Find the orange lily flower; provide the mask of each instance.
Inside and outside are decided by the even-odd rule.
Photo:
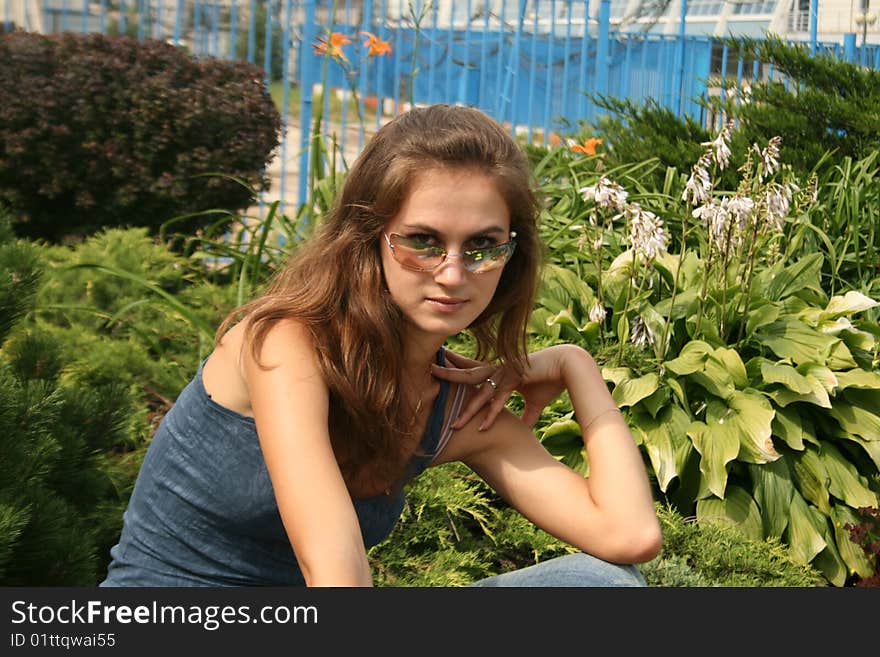
[[[325,37],[319,37],[318,42],[314,47],[315,54],[326,55],[348,62],[347,58],[342,50],[343,46],[352,43],[351,39],[347,36],[339,32],[333,32],[328,39]]]
[[[596,147],[604,140],[597,138],[588,138],[583,144],[573,143],[569,146],[571,151],[591,156],[596,154]]]
[[[390,43],[388,41],[380,39],[370,32],[362,31],[361,34],[367,37],[367,40],[363,42],[363,47],[368,49],[368,57],[383,55],[390,55],[392,51]]]

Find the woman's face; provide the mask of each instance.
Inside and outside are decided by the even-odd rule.
[[[398,214],[387,223],[380,239],[385,280],[392,297],[404,314],[413,330],[442,340],[467,328],[483,311],[491,301],[503,271],[502,267],[479,273],[467,271],[461,257],[451,255],[510,242],[510,214],[506,203],[492,180],[481,172],[471,169],[456,170],[435,168],[418,173]],[[413,246],[440,246],[450,254],[434,271],[416,271],[406,267],[396,259],[388,240],[393,243],[406,241]],[[397,257],[403,257],[403,247],[398,245]]]

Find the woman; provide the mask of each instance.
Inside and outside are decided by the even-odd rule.
[[[411,110],[377,132],[349,172],[335,208],[260,296],[229,316],[218,329],[216,346],[158,428],[139,474],[104,586],[296,585],[323,586],[369,586],[372,582],[366,551],[389,535],[403,507],[403,485],[425,468],[456,460],[466,463],[514,507],[543,529],[584,552],[478,582],[482,585],[643,585],[635,564],[651,559],[660,549],[660,532],[642,459],[593,359],[579,347],[562,344],[527,355],[526,328],[534,297],[540,252],[536,223],[537,209],[527,163],[519,147],[498,124],[476,109],[436,106]],[[587,480],[558,462],[540,445],[531,430],[543,407],[567,388],[583,432],[592,473]],[[479,358],[502,363],[495,365],[467,359],[443,350],[445,340],[467,328],[477,340]],[[522,420],[503,408],[515,388],[527,401]]]

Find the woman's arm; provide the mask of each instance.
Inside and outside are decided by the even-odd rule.
[[[260,354],[264,370],[252,358],[250,346],[246,344],[241,353],[242,369],[248,389],[260,443],[271,479],[282,520],[308,586],[372,586],[371,574],[357,516],[331,446],[328,427],[329,393],[320,371],[311,338],[302,326],[292,321],[282,321],[268,332]]]
[[[618,410],[596,363],[587,352],[573,345],[558,345],[532,354],[523,380],[517,388],[536,400],[549,400],[568,389],[582,432],[591,472],[586,479],[561,463],[546,451],[526,424],[505,409],[489,429],[478,430],[488,409],[481,410],[450,442],[447,460],[455,458],[466,463],[515,508],[545,531],[594,556],[617,563],[638,563],[650,560],[659,552],[662,538],[644,463],[627,424]]]

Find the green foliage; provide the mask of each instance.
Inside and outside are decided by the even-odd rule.
[[[863,507],[856,510],[859,520],[844,525],[844,529],[849,532],[850,540],[861,548],[867,558],[873,565],[873,573],[869,576],[857,578],[856,586],[865,587],[871,587],[880,586],[880,508]]]
[[[0,581],[4,585],[95,585],[109,558],[109,549],[118,537],[124,506],[134,479],[130,468],[126,479],[119,476],[129,458],[117,463],[114,455],[144,441],[148,427],[145,412],[138,407],[139,397],[115,379],[84,385],[65,373],[71,357],[51,336],[30,323],[34,294],[11,295],[22,277],[37,282],[40,274],[32,245],[7,239],[0,240],[0,296],[17,305],[10,313],[19,320],[11,326],[0,345],[0,484]]]
[[[16,32],[0,36],[0,59],[7,64],[0,69],[0,197],[21,215],[14,228],[20,235],[58,240],[70,234],[88,234],[103,226],[145,226],[154,230],[173,217],[191,214],[177,226],[189,233],[213,220],[197,213],[217,206],[233,210],[248,207],[253,199],[250,187],[268,188],[263,168],[279,140],[280,117],[263,85],[261,69],[244,63],[193,57],[183,50],[160,41],[68,33],[46,36],[34,33]]]
[[[166,408],[189,378],[195,366],[209,353],[213,340],[213,329],[236,304],[235,287],[212,283],[206,270],[195,261],[174,253],[147,236],[145,228],[104,230],[73,247],[47,246],[43,251],[47,272],[37,298],[36,324],[69,354],[68,377],[84,384],[115,380],[146,392],[154,409]]]
[[[448,464],[427,471],[408,486],[406,505],[401,520],[387,539],[372,549],[369,555],[376,585],[402,587],[463,586],[480,579],[576,552],[574,548],[543,532],[501,501],[489,487],[461,464]],[[823,586],[822,574],[808,566],[796,563],[777,539],[758,540],[748,538],[732,527],[684,518],[670,507],[657,504],[664,537],[664,547],[655,560],[639,566],[649,586],[683,587],[702,586]]]
[[[387,539],[369,551],[376,586],[463,586],[476,580],[575,551],[536,527],[498,500],[497,495],[463,465],[454,463],[427,470],[408,486],[406,505],[400,521]]]
[[[683,517],[670,507],[658,505],[658,513],[665,541],[660,554],[641,568],[649,586],[791,587],[824,586],[822,574],[810,567],[793,561],[784,546],[776,539],[757,540],[749,538],[732,528]]]
[[[549,201],[541,231],[552,250],[530,328],[538,339],[577,342],[596,354],[617,404],[623,408],[644,455],[658,495],[685,515],[731,523],[751,539],[781,539],[798,563],[814,565],[836,586],[869,573],[870,565],[841,529],[859,506],[875,506],[878,498],[880,411],[876,403],[880,382],[877,301],[840,280],[834,296],[824,291],[828,271],[822,254],[805,248],[806,218],[821,219],[810,194],[827,192],[827,188],[807,185],[795,193],[789,173],[771,155],[771,146],[747,156],[734,192],[719,192],[712,145],[696,164],[686,192],[676,175],[666,176],[662,193],[629,195],[591,161],[557,149],[541,180]],[[547,449],[577,470],[588,473],[578,424],[570,406],[562,401],[546,411],[537,431]],[[680,231],[676,254],[647,251],[638,232],[655,220],[644,211],[649,207]],[[849,248],[838,233],[825,246],[830,254]],[[705,179],[705,198],[697,199],[694,190]],[[877,274],[865,274],[865,286],[876,285]],[[733,206],[748,207],[737,222]],[[837,266],[836,271],[852,274],[856,268]]]
[[[700,143],[711,139],[709,132],[696,121],[688,116],[680,117],[670,110],[659,105],[655,99],[649,99],[642,105],[630,100],[599,96],[593,96],[593,102],[606,111],[595,120],[590,128],[582,127],[582,131],[590,132],[603,139],[603,155],[606,167],[613,168],[637,162],[658,161],[660,166],[654,169],[651,188],[662,189],[666,169],[671,167],[684,172],[698,158],[702,150]]]
[[[6,337],[14,324],[28,310],[31,299],[35,296],[39,281],[38,252],[32,245],[22,242],[16,242],[13,238],[9,212],[0,204],[0,273],[2,277],[0,281],[0,343]]]
[[[732,51],[773,65],[775,73],[772,78],[752,85],[748,102],[742,102],[742,91],[728,93],[726,102],[718,103],[728,116],[739,118],[746,142],[764,142],[776,135],[780,135],[787,150],[787,159],[797,171],[809,172],[822,160],[827,152],[834,152],[836,157],[863,158],[880,146],[880,72],[847,62],[838,57],[819,54],[811,56],[807,43],[790,43],[772,35],[765,39],[731,39],[728,44]],[[735,82],[725,82],[730,90]]]

